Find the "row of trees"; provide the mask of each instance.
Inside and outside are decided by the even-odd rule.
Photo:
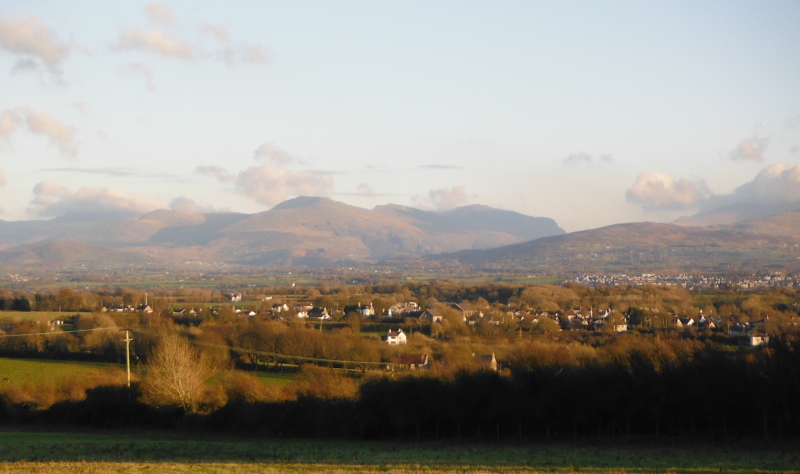
[[[552,312],[569,311],[575,308],[593,308],[598,311],[611,308],[623,313],[635,307],[649,315],[662,314],[679,314],[694,317],[702,310],[704,314],[732,315],[749,320],[779,317],[788,313],[798,314],[797,302],[800,298],[795,289],[783,288],[753,292],[737,292],[730,290],[719,290],[713,293],[692,293],[680,287],[661,286],[591,287],[569,284],[563,286],[491,284],[469,285],[440,282],[409,282],[404,284],[301,287],[274,287],[251,289],[240,292],[245,294],[245,300],[261,302],[260,309],[267,310],[275,303],[292,302],[303,299],[330,310],[342,310],[346,307],[373,304],[378,315],[393,304],[414,301],[424,306],[440,302],[455,302],[468,301],[480,310],[487,311],[493,308],[505,308]],[[80,290],[64,288],[51,292],[20,292],[0,291],[0,301],[7,310],[15,303],[27,299],[34,311],[97,311],[102,306],[144,304],[146,291],[119,287],[111,289]],[[218,305],[227,300],[228,292],[209,289],[185,289],[155,288],[147,290],[149,303],[156,311],[186,304]],[[267,295],[276,297],[269,300],[263,299]]]
[[[304,372],[292,398],[267,400],[253,396],[255,389],[244,380],[228,381],[227,400],[203,414],[188,414],[198,406],[188,392],[201,389],[178,384],[174,380],[200,380],[195,363],[174,364],[176,359],[198,362],[202,356],[177,338],[173,348],[159,348],[151,359],[151,372],[132,394],[124,389],[102,388],[88,391],[86,399],[60,402],[43,411],[31,411],[23,405],[0,405],[0,420],[81,424],[99,426],[177,427],[289,437],[405,438],[574,439],[589,437],[664,436],[714,438],[797,438],[800,434],[800,340],[794,337],[777,339],[769,349],[755,352],[724,352],[701,346],[680,355],[667,346],[661,354],[630,347],[617,350],[614,357],[603,363],[536,360],[535,364],[511,364],[510,373],[460,371],[447,378],[427,375],[400,378],[372,377],[363,380],[359,388],[327,369],[315,368]]]

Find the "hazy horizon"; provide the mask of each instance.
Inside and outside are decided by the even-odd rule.
[[[5,75],[0,100],[0,220],[53,218],[71,212],[146,212],[154,210],[261,212],[297,195],[319,195],[366,209],[390,203],[438,211],[475,203],[555,220],[564,230],[573,231],[632,221],[666,222],[719,208],[754,213],[800,209],[800,30],[800,4],[791,1],[674,3],[603,2],[453,2],[388,4],[365,2],[238,2],[232,5],[209,2],[92,2],[5,2],[0,5],[0,75]]]

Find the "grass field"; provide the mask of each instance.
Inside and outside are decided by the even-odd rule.
[[[295,374],[291,373],[265,372],[259,371],[243,371],[243,373],[250,375],[254,375],[260,382],[266,385],[271,385],[280,387],[284,387],[290,383],[293,379]],[[211,377],[207,382],[208,384],[213,385],[218,384],[222,376],[222,373],[218,373]]]
[[[0,472],[336,472],[503,472],[692,473],[718,473],[771,472],[800,473],[797,445],[779,444],[753,446],[741,443],[729,444],[700,442],[657,446],[653,441],[630,445],[624,442],[574,445],[568,444],[506,444],[484,443],[331,441],[235,438],[169,433],[102,431],[77,433],[12,431],[7,428],[0,432]]]
[[[104,372],[110,374],[119,374],[121,382],[125,376],[124,372],[125,366],[120,364],[50,360],[28,359],[0,358],[0,379],[8,378],[11,385],[22,384],[29,381],[35,383],[45,381],[57,380],[66,377],[89,377],[99,372]]]
[[[100,373],[115,374],[119,376],[121,383],[125,378],[125,364],[34,359],[0,358],[0,379],[9,378],[8,385],[19,385],[29,382],[53,381],[69,377],[90,377],[95,374]],[[257,377],[263,384],[282,387],[288,385],[294,377],[293,373],[259,372],[245,372]],[[135,379],[138,372],[137,368],[131,368]],[[218,374],[210,379],[209,383],[213,384]]]

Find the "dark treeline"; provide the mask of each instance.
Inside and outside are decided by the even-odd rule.
[[[0,311],[6,310],[13,311],[31,311],[31,305],[29,300],[25,297],[0,296]]]
[[[40,412],[21,406],[0,406],[0,421],[84,425],[102,427],[172,428],[286,437],[355,438],[359,439],[470,438],[510,440],[518,437],[540,439],[580,439],[590,437],[653,436],[715,438],[797,438],[800,431],[800,340],[780,337],[763,350],[724,352],[703,347],[675,362],[663,363],[635,351],[614,363],[573,366],[554,365],[512,366],[507,376],[493,372],[461,372],[449,378],[421,376],[394,379],[379,377],[362,383],[359,396],[352,399],[301,398],[273,403],[249,402],[242,398],[231,398],[224,406],[206,414],[185,414],[177,408],[156,408],[140,403],[136,389],[101,387],[87,391],[86,400],[58,403]]]

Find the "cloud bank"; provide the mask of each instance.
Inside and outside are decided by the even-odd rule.
[[[754,179],[738,187],[728,194],[718,195],[712,195],[701,207],[695,217],[701,217],[715,213],[726,212],[734,213],[738,220],[744,220],[793,211],[800,210],[800,163],[789,164],[777,163],[768,166],[760,171]]]
[[[260,166],[252,166],[236,174],[230,173],[220,166],[198,166],[194,172],[213,177],[222,183],[233,185],[236,192],[265,205],[273,206],[289,198],[303,195],[314,196],[326,196],[332,191],[334,184],[331,172],[291,171],[284,166],[295,160],[293,156],[271,143],[263,143],[254,152],[254,159],[265,159],[274,163]]]
[[[693,181],[682,178],[677,181],[665,173],[656,171],[649,171],[640,174],[631,189],[626,192],[626,197],[629,202],[640,204],[647,210],[681,210],[693,208],[706,200],[710,192],[703,180]]]
[[[30,203],[32,211],[41,217],[57,217],[72,213],[90,214],[119,213],[143,214],[158,209],[164,209],[168,207],[167,203],[150,197],[133,194],[128,194],[113,188],[100,188],[84,187],[74,192],[65,186],[51,181],[37,183],[33,189],[33,197]]]
[[[269,165],[257,167],[251,167],[239,173],[235,182],[236,191],[258,202],[269,206],[273,206],[291,197],[304,195],[311,196],[327,196],[334,187],[333,177],[328,174],[318,174],[306,171],[290,171],[283,168]]]
[[[212,206],[206,207],[200,205],[193,200],[186,197],[182,196],[172,200],[169,205],[170,210],[188,213],[203,213],[220,212],[220,209],[215,208]]]
[[[800,163],[787,164],[777,163],[764,168],[750,181],[743,184],[727,194],[712,194],[703,180],[691,181],[684,179],[675,180],[665,173],[651,171],[640,174],[633,186],[626,194],[628,201],[642,205],[645,210],[673,210],[696,209],[697,213],[692,217],[697,218],[726,214],[736,221],[744,220],[800,210]],[[707,222],[717,222],[712,219]]]

